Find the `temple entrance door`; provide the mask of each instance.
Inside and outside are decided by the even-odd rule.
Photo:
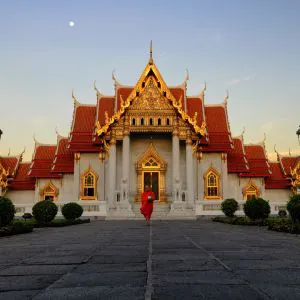
[[[143,193],[146,185],[149,185],[154,193],[155,195],[155,200],[159,200],[159,179],[160,175],[159,172],[153,172],[149,171],[151,172],[143,172]]]

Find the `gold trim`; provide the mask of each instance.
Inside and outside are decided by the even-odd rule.
[[[53,201],[56,201],[59,194],[59,189],[53,184],[51,180],[46,183],[48,184],[45,184],[44,188],[40,189],[40,192],[41,200],[45,200],[46,195],[47,196],[49,196],[53,197]]]
[[[247,199],[248,194],[249,196],[254,195],[256,198],[260,196],[260,189],[255,185],[257,184],[253,183],[251,178],[250,177],[248,184],[243,188],[242,192],[244,200],[248,200]]]
[[[222,198],[221,196],[220,181],[220,176],[219,172],[212,167],[210,167],[206,172],[204,175],[204,181],[205,187],[204,198],[208,200],[218,200]],[[216,186],[208,186],[208,176],[210,175],[213,174],[216,178]],[[217,195],[215,196],[208,196],[208,188],[211,187],[216,187],[217,189]]]
[[[98,177],[97,173],[93,170],[91,166],[89,164],[89,168],[82,174],[81,173],[80,180],[81,184],[79,185],[81,186],[80,193],[80,199],[83,200],[96,200],[97,198],[97,185]],[[92,188],[94,188],[94,196],[84,196],[84,188],[87,187],[85,184],[85,179],[87,175],[92,175],[93,177],[93,183]],[[91,186],[87,186],[89,187],[91,187]]]

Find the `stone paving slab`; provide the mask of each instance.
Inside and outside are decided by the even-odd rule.
[[[150,299],[295,299],[300,299],[300,264],[299,237],[282,233],[271,232],[262,227],[256,228],[214,223],[208,220],[186,221],[153,221],[151,226],[145,226],[144,221],[96,221],[88,224],[59,228],[42,228],[30,234],[16,236],[0,239],[0,299]]]
[[[209,284],[175,284],[177,285],[171,284],[167,286],[154,285],[154,293],[152,299],[159,300],[171,300],[176,299],[180,300],[185,299],[221,299],[225,299],[246,300],[244,299],[259,300],[264,299],[264,297],[246,285],[235,285]]]
[[[119,299],[130,300],[134,300],[145,299],[144,295],[145,291],[144,287],[120,286],[115,287],[99,286],[92,287],[58,288],[52,288],[34,297],[34,300],[73,300],[86,299],[90,300],[109,299],[113,299],[117,300]]]

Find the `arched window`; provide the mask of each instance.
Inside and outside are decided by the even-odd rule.
[[[169,118],[167,118],[166,123],[168,125],[170,125],[170,121]]]
[[[90,166],[89,168],[81,177],[81,199],[84,200],[95,200],[96,198],[97,193],[96,192],[96,186],[98,177],[94,171],[93,171]]]
[[[42,200],[46,200],[55,201],[57,198],[59,192],[55,185],[50,181],[49,181],[41,191],[40,193],[41,197]]]
[[[161,120],[162,119],[158,118],[158,125],[161,125]]]
[[[258,188],[257,188],[255,184],[250,181],[247,186],[243,189],[243,194],[244,200],[249,200],[255,198],[257,198],[258,197],[260,193]]]
[[[140,123],[143,127],[144,124],[144,120],[145,119],[141,118]]]
[[[132,120],[132,125],[135,126],[136,125],[136,121],[134,117]]]
[[[220,197],[220,177],[218,173],[215,170],[211,169],[206,173],[204,180],[205,178],[205,198],[208,199],[219,199]]]
[[[151,117],[150,120],[149,124],[152,125],[153,125],[153,119]]]

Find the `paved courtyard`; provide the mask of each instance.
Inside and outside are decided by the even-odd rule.
[[[265,228],[233,226],[205,221],[154,221],[149,228],[141,221],[96,221],[89,224],[60,228],[35,229],[35,233],[0,239],[0,299],[164,299],[300,299],[300,237],[274,232],[268,232]]]

